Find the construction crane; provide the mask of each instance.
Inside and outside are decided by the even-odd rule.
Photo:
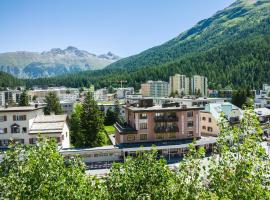
[[[121,84],[121,88],[123,88],[123,83],[127,83],[127,80],[121,80],[117,81],[109,81],[111,87],[112,82],[113,83],[120,83]]]

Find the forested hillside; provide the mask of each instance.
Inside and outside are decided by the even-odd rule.
[[[171,40],[159,46],[147,50],[137,55],[131,56],[116,62],[108,66],[108,68],[137,68],[163,64],[169,62],[202,52],[211,48],[219,47],[232,41],[236,41],[243,38],[253,37],[259,35],[269,34],[270,6],[270,0],[238,0],[227,8],[218,12],[210,18],[201,21],[192,28],[183,33]]]
[[[129,86],[134,86],[138,89],[140,87],[140,83],[149,80],[168,80],[170,75],[177,73],[190,75],[198,74],[207,76],[209,80],[209,86],[216,89],[225,87],[229,85],[234,88],[240,86],[249,86],[256,89],[261,87],[262,83],[270,83],[270,35],[262,36],[259,35],[252,38],[233,41],[225,45],[181,59],[163,65],[140,68],[114,69],[106,69],[98,71],[89,71],[82,73],[46,79],[32,79],[27,82],[29,86],[37,84],[47,84],[64,85],[72,87],[88,86],[91,83],[95,84],[96,88],[109,86],[110,82],[120,80],[127,80]]]
[[[9,74],[4,72],[0,72],[0,88],[9,87],[13,87],[23,85],[25,85],[25,81],[21,80],[18,79]]]

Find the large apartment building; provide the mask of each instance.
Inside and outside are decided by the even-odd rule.
[[[180,95],[186,95],[190,94],[190,82],[189,78],[184,75],[175,74],[174,76],[170,76],[169,83],[169,91],[170,93],[175,92],[173,93],[177,92]]]
[[[66,120],[67,116],[65,115],[56,115],[44,116],[43,107],[33,106],[27,106],[25,107],[4,107],[0,108],[0,147],[6,147],[11,140],[24,144],[35,144],[39,135],[43,138],[55,138],[59,146],[64,147],[69,147],[69,131]]]
[[[191,78],[191,93],[194,94],[199,94],[201,96],[207,96],[208,94],[208,80],[207,78],[203,76],[196,75]]]
[[[179,104],[166,104],[153,106],[153,101],[149,100],[140,100],[138,104],[132,105],[128,105],[124,106],[125,110],[125,124],[116,124],[116,135],[115,133],[116,144],[134,143],[153,142],[176,140],[192,139],[201,138],[200,129],[200,108],[196,107],[189,107],[182,105],[180,108]]]
[[[143,97],[164,97],[168,96],[169,92],[169,84],[167,82],[161,81],[148,81],[145,83],[141,84],[141,93]]]

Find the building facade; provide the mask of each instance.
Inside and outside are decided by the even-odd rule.
[[[165,97],[169,95],[169,84],[167,82],[161,81],[148,81],[147,83],[141,84],[141,93],[143,97]]]
[[[207,96],[208,94],[208,80],[207,78],[203,76],[196,75],[191,78],[191,93],[197,95],[197,94],[201,96]]]
[[[115,137],[116,141],[116,144],[131,143],[155,142],[162,141],[179,140],[201,138],[200,129],[200,108],[196,107],[188,107],[184,106],[180,107],[176,104],[172,105],[160,106],[152,106],[151,103],[147,105],[143,103],[142,99],[139,106],[135,106],[125,105],[125,119],[126,123],[121,125],[117,124],[115,125],[116,129]]]
[[[46,120],[49,116],[44,116],[43,107],[37,107],[28,106],[24,107],[4,107],[0,108],[0,147],[7,147],[11,140],[18,142],[22,144],[34,144],[37,140],[39,133],[41,137],[47,137],[51,138],[54,137],[60,146],[64,145],[65,147],[69,147],[69,133],[66,121],[66,116],[62,118],[62,121],[60,122],[57,117],[55,117],[47,123],[41,123],[42,119]],[[60,136],[60,132],[64,135],[65,133],[65,137]],[[60,125],[62,127],[62,131],[59,130]],[[57,136],[56,138],[55,132],[53,132],[57,130]],[[36,127],[39,126],[39,129]]]
[[[211,103],[206,105],[205,110],[201,111],[200,115],[200,119],[201,133],[204,136],[216,136],[220,133],[219,124],[221,118],[221,114],[223,113],[225,117],[231,125],[238,124],[240,121],[243,115],[243,111],[241,109],[234,105],[228,102],[224,102],[226,103]]]
[[[171,93],[175,93],[176,91],[179,95],[184,96],[190,94],[190,82],[189,78],[184,75],[175,74],[174,76],[170,76],[169,83],[169,92]]]

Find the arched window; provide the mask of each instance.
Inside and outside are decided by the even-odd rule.
[[[16,124],[11,125],[11,133],[20,133],[20,126],[19,125],[15,123]]]

